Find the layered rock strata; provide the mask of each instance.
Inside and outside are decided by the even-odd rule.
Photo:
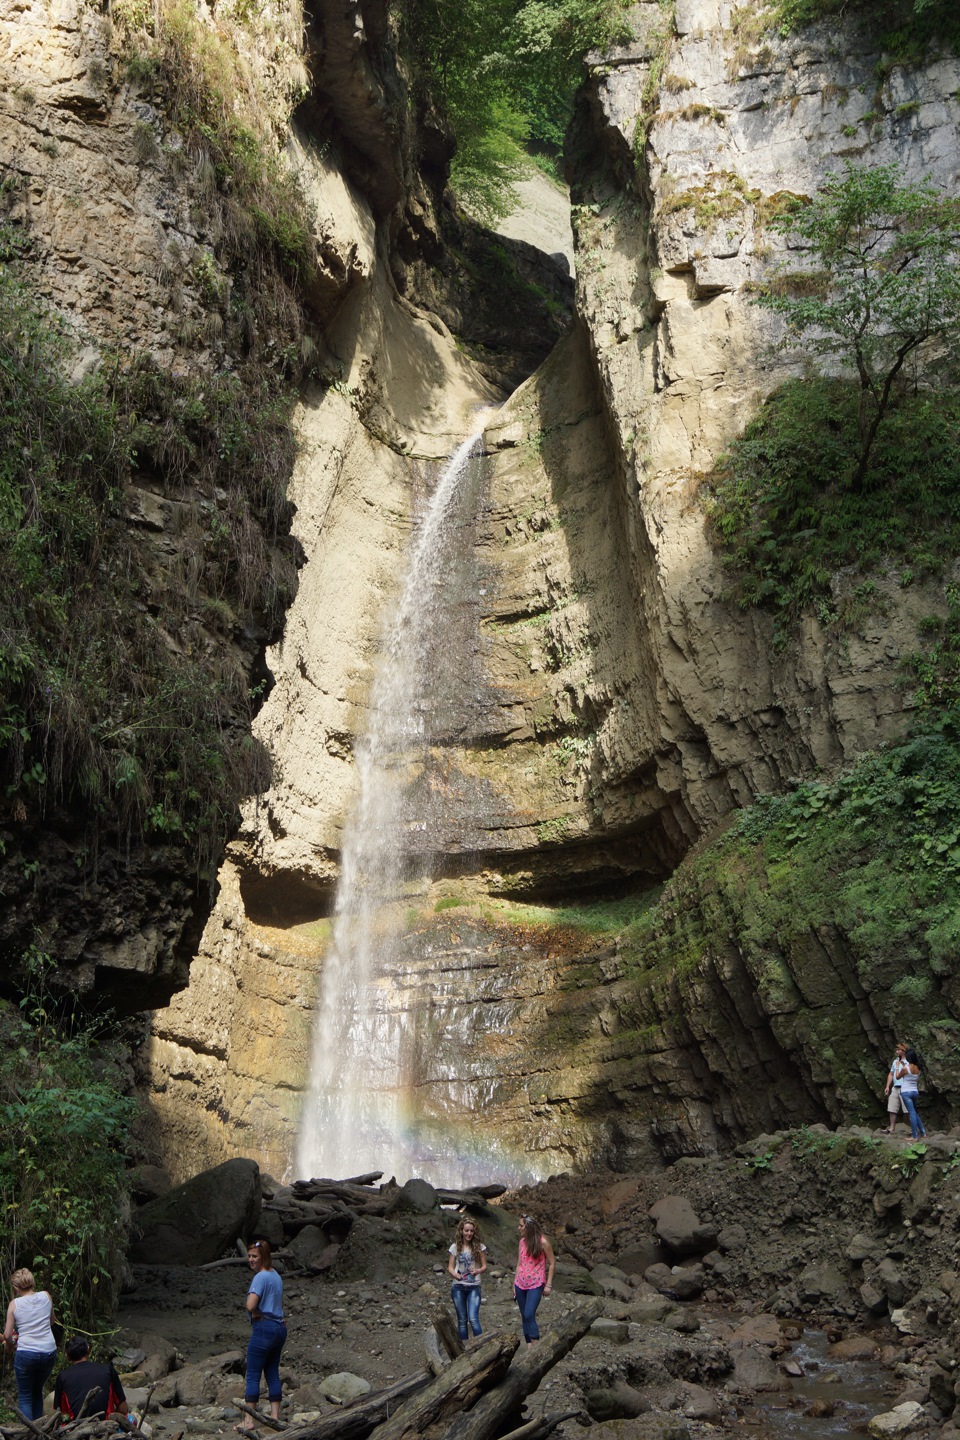
[[[822,26],[786,40],[715,0],[680,0],[671,32],[658,4],[633,8],[635,39],[596,66],[572,137],[579,325],[488,428],[488,489],[477,520],[477,618],[464,655],[477,702],[437,750],[447,809],[426,847],[434,870],[459,875],[470,894],[559,899],[656,881],[733,808],[819,768],[828,770],[903,731],[906,698],[898,680],[921,616],[944,609],[941,593],[877,578],[882,611],[841,639],[810,614],[787,649],[777,650],[769,617],[733,608],[698,496],[700,480],[763,398],[798,368],[750,293],[784,254],[765,221],[787,194],[809,194],[846,159],[897,160],[910,176],[956,183],[959,65],[943,56],[920,68],[883,67],[856,23]],[[338,341],[345,387],[304,412],[297,525],[311,559],[273,665],[279,680],[257,726],[275,761],[273,786],[249,811],[187,991],[155,1021],[149,1064],[162,1131],[188,1167],[253,1147],[277,1170],[290,1159],[317,965],[301,926],[312,925],[321,952],[352,781],[350,756],[368,692],[381,604],[396,593],[413,464],[397,455],[438,456],[483,390],[462,372],[446,339],[394,297],[382,305],[374,272],[350,300]],[[544,1170],[602,1151],[630,1161],[707,1148],[765,1126],[844,1115],[862,1105],[888,1037],[849,985],[842,939],[832,962],[797,979],[792,1022],[740,955],[734,929],[715,955],[654,985],[648,970],[559,942],[547,973],[512,963],[510,930],[495,919],[458,951],[458,967],[486,966],[484,1002],[497,1019],[476,1033],[465,1085],[452,1087],[441,1036],[421,1088],[439,1112],[457,1095],[485,1130],[542,1145]],[[841,1075],[802,1019],[822,982],[858,1060]],[[406,1008],[428,1012],[437,983],[428,972]],[[438,943],[436,925],[425,925],[412,951]],[[287,1002],[263,996],[275,979]],[[411,898],[427,910],[436,891]],[[836,577],[839,599],[855,582]]]

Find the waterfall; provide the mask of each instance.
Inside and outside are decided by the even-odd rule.
[[[334,909],[331,945],[324,962],[314,1035],[310,1085],[299,1135],[297,1169],[298,1175],[350,1175],[376,1169],[403,1179],[415,1174],[453,1184],[455,1161],[425,1140],[417,1121],[412,1073],[422,1041],[416,1034],[416,1019],[391,1000],[391,987],[399,959],[403,890],[415,851],[429,851],[430,798],[415,793],[427,765],[431,735],[437,732],[437,701],[445,673],[447,690],[466,684],[451,636],[451,609],[464,559],[458,530],[471,519],[479,484],[480,434],[464,441],[447,464],[416,531],[402,593],[387,630],[374,677],[367,730],[356,750],[358,797],[344,832],[340,880]]]

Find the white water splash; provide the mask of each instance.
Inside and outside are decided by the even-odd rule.
[[[415,1019],[399,1002],[398,907],[402,894],[408,835],[429,822],[408,812],[410,786],[427,755],[438,646],[445,622],[448,597],[445,582],[457,569],[457,499],[470,466],[480,465],[479,433],[464,442],[452,457],[429,502],[412,548],[406,581],[375,672],[368,728],[356,751],[359,794],[345,832],[331,946],[325,960],[314,1037],[310,1087],[301,1124],[296,1162],[298,1175],[350,1175],[378,1169],[402,1179],[414,1174],[454,1184],[450,1156],[438,1157],[419,1132],[410,1104],[410,1074],[418,1047]],[[449,654],[441,663],[457,663]]]

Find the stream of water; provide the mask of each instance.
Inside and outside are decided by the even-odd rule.
[[[447,464],[416,528],[402,593],[386,630],[373,681],[367,730],[356,750],[358,796],[345,830],[330,949],[325,957],[314,1036],[310,1087],[301,1123],[296,1164],[298,1175],[351,1175],[379,1169],[402,1180],[414,1175],[451,1185],[465,1181],[464,1156],[470,1155],[469,1116],[463,1113],[460,1124],[433,1125],[419,1112],[417,1088],[424,1066],[424,1017],[405,1004],[399,948],[404,892],[416,853],[428,853],[436,800],[428,771],[430,745],[438,726],[438,698],[468,684],[457,651],[453,614],[463,582],[463,528],[471,523],[479,492],[480,436],[466,439]],[[480,1167],[490,1179],[489,1156]]]

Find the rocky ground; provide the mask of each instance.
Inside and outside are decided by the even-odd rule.
[[[892,1142],[880,1132],[812,1128],[760,1137],[732,1158],[682,1161],[658,1173],[567,1175],[505,1196],[483,1214],[490,1259],[481,1314],[484,1331],[518,1328],[511,1286],[517,1214],[533,1211],[553,1238],[558,1258],[556,1290],[539,1311],[543,1330],[590,1296],[600,1296],[604,1314],[528,1402],[526,1416],[576,1409],[558,1433],[571,1436],[590,1424],[598,1439],[682,1440],[748,1424],[772,1433],[820,1435],[870,1426],[874,1435],[939,1431],[951,1440],[960,1277],[953,1269],[960,1241],[960,1137],[934,1136],[920,1149],[903,1130]],[[424,1336],[439,1305],[450,1304],[445,1264],[457,1212],[439,1208],[357,1220],[328,1274],[306,1275],[288,1262],[284,1278],[290,1337],[284,1356],[285,1420],[325,1413],[364,1386],[378,1388],[424,1367]],[[151,1420],[157,1436],[226,1431],[239,1418],[231,1402],[242,1390],[246,1272],[242,1263],[215,1269],[152,1264],[135,1266],[135,1286],[121,1302],[118,1361],[136,1406],[156,1379]]]

